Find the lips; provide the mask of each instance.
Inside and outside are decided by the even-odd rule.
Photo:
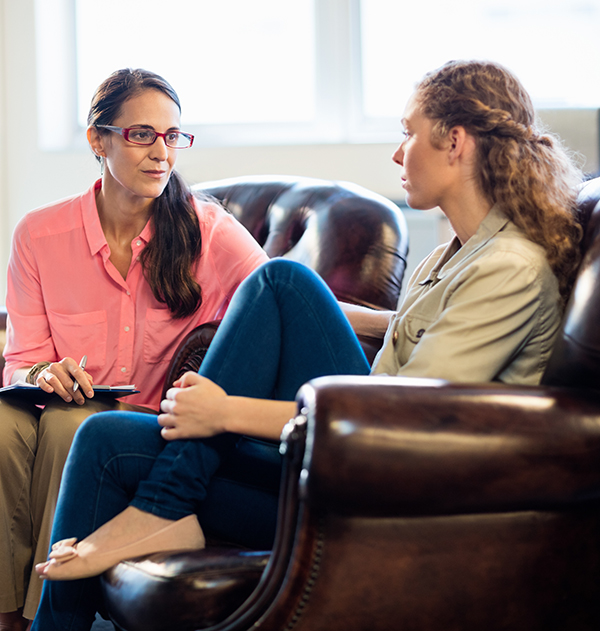
[[[159,179],[165,176],[166,171],[161,170],[159,171],[148,170],[150,171],[143,171],[143,173],[152,178]]]

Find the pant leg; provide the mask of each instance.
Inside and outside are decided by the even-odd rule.
[[[96,397],[88,400],[81,406],[59,400],[51,403],[46,406],[40,417],[38,435],[38,447],[33,472],[31,487],[31,515],[33,526],[33,565],[24,607],[24,617],[34,619],[41,595],[42,584],[34,570],[34,565],[46,561],[50,544],[50,537],[63,469],[75,432],[86,418],[97,412],[131,406],[108,398]]]
[[[201,367],[200,373],[214,381],[232,395],[292,400],[300,386],[311,378],[332,374],[369,374],[369,364],[356,337],[333,295],[317,274],[305,266],[282,259],[274,259],[255,271],[239,287]],[[199,509],[195,503],[206,500],[206,489],[223,458],[236,444],[229,435],[207,440],[173,441],[167,445],[154,466],[148,479],[140,484],[132,505],[143,510],[176,520]],[[169,506],[172,512],[166,513],[164,506]]]
[[[265,265],[249,277],[238,290],[216,340],[217,344],[208,354],[201,372],[218,383],[231,394],[292,399],[298,387],[308,379],[326,374],[368,374],[368,363],[345,317],[332,296],[318,278],[301,266],[281,260]],[[182,510],[181,517],[193,511],[194,499],[190,489],[197,488],[196,493],[205,498],[203,508],[214,507],[203,519],[226,532],[232,520],[238,520],[242,530],[256,526],[269,510],[272,519],[276,511],[276,494],[255,503],[252,499],[255,489],[221,484],[217,473],[224,449],[230,454],[236,438],[226,435],[207,440],[175,441],[167,443],[151,464],[146,476],[137,474],[138,489],[131,504],[166,517],[161,511],[167,506],[171,516]],[[118,421],[118,415],[109,413],[89,420],[79,432],[67,466],[53,533],[53,540],[69,536],[80,538],[124,508],[113,512],[118,503],[106,495],[96,493],[95,506],[82,512],[79,508],[91,482],[102,475],[97,468],[88,477],[81,473],[85,468],[87,446],[95,444],[109,445],[119,441],[116,434],[103,434],[108,440],[93,439],[85,428],[102,425],[105,431],[109,420]],[[89,629],[97,603],[97,578],[80,581],[46,583],[33,631],[59,629],[74,631]],[[121,484],[130,488],[136,484],[136,476],[125,470]],[[87,480],[82,487],[84,495],[72,488],[71,480]],[[131,450],[131,444],[140,445],[137,437],[133,443],[121,445],[121,450]],[[122,457],[117,447],[112,461],[120,461]],[[180,498],[176,488],[187,489],[185,496]],[[240,361],[257,351],[250,361]],[[258,343],[258,334],[263,336],[263,344]],[[257,356],[261,361],[259,368],[255,364]],[[313,351],[307,352],[306,346],[311,344]]]
[[[147,477],[157,456],[161,453],[165,443],[154,415],[118,411],[96,414],[85,421],[77,432],[64,471],[51,538],[52,543],[68,537],[83,538],[126,508],[134,494],[139,481]],[[40,605],[33,626],[34,631],[86,631],[90,629],[101,600],[99,579],[95,577],[76,581],[44,581]]]
[[[217,383],[230,395],[293,400],[300,386],[314,378],[327,375],[344,374],[369,375],[370,368],[359,341],[329,288],[315,272],[301,264],[283,259],[273,259],[255,271],[239,287],[209,349],[199,372]]]
[[[12,612],[23,606],[31,568],[32,546],[32,528],[30,512],[30,490],[32,473],[37,445],[37,431],[39,416],[39,410],[36,406],[23,403],[3,396],[0,400],[0,612]]]

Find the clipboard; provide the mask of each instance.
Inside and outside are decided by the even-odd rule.
[[[47,393],[38,386],[19,381],[19,382],[0,388],[0,395],[23,400],[38,405],[44,405],[48,403],[58,396],[56,393]],[[116,399],[141,392],[133,384],[116,386],[104,385],[93,385],[93,390],[96,395]]]

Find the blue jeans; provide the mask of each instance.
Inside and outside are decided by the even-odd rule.
[[[130,505],[173,520],[196,512],[206,535],[255,548],[271,547],[275,531],[280,465],[277,444],[229,434],[203,439],[166,442],[162,438],[155,416],[130,412],[106,412],[91,416],[78,430],[65,466],[52,533],[52,542],[69,537],[83,538]],[[292,400],[301,385],[312,378],[332,374],[369,374],[369,365],[357,339],[330,290],[315,273],[300,264],[276,258],[255,271],[239,287],[199,371],[232,395]],[[74,581],[60,582],[46,581],[32,631],[89,630],[101,599],[98,577]]]

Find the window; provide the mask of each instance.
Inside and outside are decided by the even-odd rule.
[[[501,63],[514,71],[528,90],[538,108],[574,107],[600,107],[600,82],[589,79],[597,72],[600,58],[600,40],[597,35],[600,24],[600,0],[452,0],[430,0],[426,3],[385,0],[361,0],[363,99],[363,110],[367,118],[394,117],[398,115],[398,105],[406,102],[414,85],[424,73],[451,59],[490,59]]]
[[[187,125],[209,124],[290,123],[313,121],[315,115],[315,20],[312,0],[283,1],[279,0],[145,0],[143,4],[121,0],[101,0],[102,10],[98,11],[98,0],[76,0],[78,108],[79,124],[85,125],[91,95],[97,86],[115,69],[126,67],[147,68],[165,77],[177,91],[184,107],[183,117]],[[98,49],[98,39],[107,43]]]
[[[430,0],[424,3],[393,0],[145,0],[36,0],[36,20],[38,27],[39,115],[41,145],[48,149],[63,149],[84,141],[85,118],[94,88],[113,70],[124,67],[145,67],[163,75],[177,89],[183,104],[182,124],[196,135],[198,145],[227,145],[397,141],[403,107],[415,84],[424,73],[453,58],[485,58],[497,60],[517,72],[539,108],[575,107],[600,108],[600,82],[588,79],[597,73],[600,56],[600,0]]]

